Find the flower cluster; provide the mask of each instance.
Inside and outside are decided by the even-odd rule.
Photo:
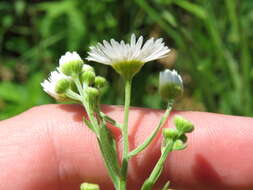
[[[60,58],[59,63],[59,67],[57,67],[56,71],[51,72],[48,79],[41,83],[44,91],[57,100],[63,101],[66,100],[70,100],[81,101],[81,95],[86,95],[85,98],[93,97],[97,97],[99,94],[99,90],[104,86],[106,82],[105,78],[100,76],[96,76],[94,69],[89,65],[85,64],[79,55],[75,52],[68,52]]]
[[[105,78],[97,76],[93,68],[82,60],[78,53],[74,52],[68,52],[60,58],[58,66],[55,71],[51,72],[48,79],[41,83],[44,91],[57,100],[62,101],[70,100],[79,103],[85,108],[87,115],[83,120],[88,128],[92,130],[95,134],[109,174],[116,190],[126,190],[127,184],[127,179],[128,163],[131,158],[145,149],[152,141],[165,124],[170,114],[175,99],[183,93],[183,82],[181,77],[175,70],[171,71],[168,69],[160,73],[159,86],[159,91],[161,96],[167,103],[167,107],[157,126],[147,139],[143,143],[132,150],[129,150],[128,127],[128,121],[130,106],[132,79],[140,70],[145,63],[151,61],[165,57],[171,50],[164,44],[163,39],[156,39],[152,38],[144,42],[142,35],[137,39],[133,33],[129,43],[122,41],[118,42],[113,39],[108,42],[104,40],[103,44],[99,43],[91,47],[88,53],[87,61],[93,61],[112,66],[115,70],[125,80],[125,89],[124,122],[119,123],[105,114],[100,109],[100,98],[103,88],[107,82]],[[185,149],[187,140],[186,133],[192,132],[194,127],[190,122],[177,115],[174,121],[176,129],[163,129],[163,143],[161,146],[161,155],[157,163],[149,176],[142,185],[141,190],[151,190],[162,172],[166,158],[171,151]],[[121,131],[122,139],[123,153],[120,161],[119,158],[115,138],[107,127],[107,122],[116,127]],[[80,187],[81,190],[99,190],[99,185],[91,183],[83,183]],[[163,189],[168,189],[169,183],[166,183]]]

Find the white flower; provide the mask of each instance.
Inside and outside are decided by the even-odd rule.
[[[68,63],[74,61],[78,61],[83,62],[80,56],[77,52],[73,51],[75,52],[70,53],[72,52],[66,52],[65,55],[61,56],[61,57],[59,61],[60,68],[63,64]]]
[[[169,83],[173,83],[179,85],[181,87],[183,87],[183,82],[181,77],[177,72],[176,70],[172,70],[172,71],[168,69],[167,69],[162,72],[160,72],[159,78],[160,86],[163,86]]]
[[[165,57],[171,50],[166,46],[165,46],[162,38],[158,39],[151,38],[143,44],[143,37],[141,36],[136,40],[136,35],[132,33],[130,43],[125,43],[124,41],[118,42],[113,39],[110,40],[110,43],[104,40],[103,44],[99,43],[95,46],[90,47],[90,51],[88,53],[89,55],[86,60],[98,62],[104,64],[110,65],[120,74],[127,78],[131,77],[138,72],[144,63]]]
[[[41,85],[43,88],[43,90],[51,96],[55,98],[56,99],[60,99],[60,94],[55,91],[57,91],[56,88],[59,81],[62,80],[68,79],[71,78],[66,76],[62,73],[57,71],[52,71],[54,72],[51,72],[49,77],[48,80],[44,80],[41,84]]]
[[[74,52],[66,52],[65,55],[61,56],[60,60],[59,61],[59,70],[66,75],[70,76],[71,75],[79,74],[82,71],[83,61],[79,55],[78,53]]]
[[[183,82],[181,76],[174,70],[172,71],[168,69],[164,70],[166,71],[160,72],[159,79],[159,89],[161,96],[165,99],[173,99],[178,96],[182,94],[183,90]]]

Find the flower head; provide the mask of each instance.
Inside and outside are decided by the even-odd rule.
[[[66,75],[70,76],[71,75],[80,73],[82,70],[83,65],[83,61],[79,55],[78,53],[74,52],[66,52],[65,55],[61,56],[60,60],[59,61],[59,70]]]
[[[90,51],[88,53],[89,55],[86,60],[98,62],[104,64],[110,65],[121,75],[125,78],[128,79],[132,78],[141,68],[145,63],[151,61],[165,57],[170,50],[167,46],[165,46],[162,38],[158,39],[151,38],[143,44],[143,38],[141,35],[137,40],[135,35],[132,33],[130,43],[125,43],[124,41],[118,42],[113,39],[110,40],[110,43],[104,40],[103,44],[99,43],[95,46],[90,47]]]
[[[172,71],[168,69],[164,70],[166,71],[160,72],[159,79],[159,89],[161,96],[165,99],[173,99],[179,95],[181,95],[183,91],[183,82],[181,76],[174,70]]]
[[[44,91],[48,93],[49,95],[58,100],[61,99],[61,92],[62,92],[69,87],[68,85],[69,77],[64,75],[63,73],[56,71],[52,71],[54,72],[51,72],[49,77],[48,80],[44,80],[41,84],[41,87],[42,85]]]

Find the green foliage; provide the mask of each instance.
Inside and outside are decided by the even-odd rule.
[[[175,64],[176,68],[183,73],[187,95],[190,101],[203,104],[206,110],[221,113],[253,116],[253,102],[252,98],[253,92],[253,68],[251,52],[253,51],[253,35],[252,31],[253,17],[253,1],[249,0],[240,1],[236,0],[138,0],[131,1],[123,0],[97,0],[87,1],[77,0],[39,1],[18,0],[14,1],[0,1],[0,8],[0,108],[0,118],[3,119],[17,114],[33,106],[52,102],[42,91],[39,84],[47,74],[57,66],[59,57],[68,50],[77,50],[83,58],[87,56],[85,52],[91,44],[108,38],[125,39],[132,33],[142,34],[146,37],[151,35],[164,37],[168,44],[176,50],[177,58],[175,62],[165,60],[166,67]],[[145,106],[159,108],[162,104],[161,100],[157,93],[157,74],[162,68],[162,64],[153,64],[147,63],[135,78],[136,82],[133,104],[139,106]],[[108,67],[92,63],[99,74],[108,78],[110,83],[103,98],[104,103],[122,104],[123,95],[118,76]],[[188,109],[197,109],[192,106]]]
[[[8,118],[9,117],[17,114],[33,106],[38,105],[44,104],[44,102],[48,102],[49,104],[50,100],[49,97],[43,93],[41,88],[40,87],[40,82],[45,76],[40,73],[35,73],[26,83],[22,84],[17,84],[13,82],[5,81],[0,83],[0,108],[2,111],[0,115],[0,119]]]

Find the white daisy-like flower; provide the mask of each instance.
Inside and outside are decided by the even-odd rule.
[[[54,72],[51,72],[49,77],[48,79],[43,81],[41,84],[41,87],[42,85],[44,91],[54,98],[56,99],[60,99],[61,98],[59,93],[57,91],[57,87],[59,83],[59,81],[65,81],[70,79],[71,78],[67,76],[62,73],[57,71],[52,71]],[[63,85],[62,83],[61,85]]]
[[[80,73],[82,71],[83,61],[78,53],[74,51],[75,52],[66,52],[65,55],[61,56],[60,60],[59,61],[59,70],[63,73],[67,75],[71,75],[76,73]]]
[[[181,77],[177,72],[176,70],[171,70],[167,69],[162,72],[160,72],[159,79],[159,90],[162,97],[166,99],[170,98],[174,99],[177,96],[181,94],[182,94],[183,90],[183,82]]]
[[[170,50],[164,43],[162,38],[156,39],[152,38],[144,43],[143,38],[141,35],[137,40],[135,34],[132,33],[130,43],[125,43],[124,41],[118,42],[113,39],[110,40],[110,43],[104,40],[103,44],[99,43],[95,46],[90,47],[90,51],[88,53],[89,55],[86,60],[98,62],[104,64],[110,65],[121,75],[126,78],[132,78],[141,68],[145,63],[151,61],[165,57],[170,51]]]

